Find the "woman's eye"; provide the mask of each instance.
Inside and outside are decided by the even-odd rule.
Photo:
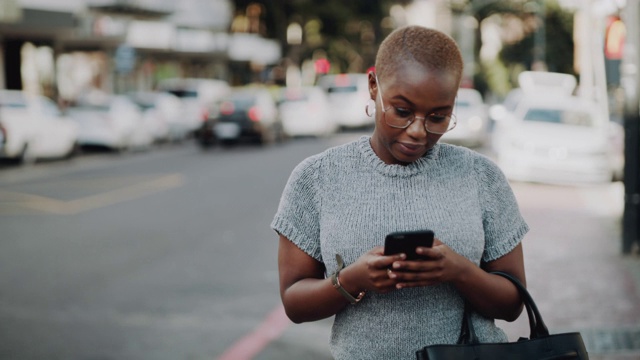
[[[410,117],[412,113],[411,111],[404,108],[397,108],[396,106],[395,111],[397,116],[401,117],[406,118]]]
[[[429,114],[428,120],[433,123],[441,123],[446,122],[449,116],[441,114],[431,114],[430,116]]]

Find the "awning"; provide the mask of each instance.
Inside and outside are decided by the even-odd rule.
[[[52,39],[63,33],[72,31],[77,25],[77,19],[74,14],[67,12],[22,8],[20,18],[13,22],[7,23],[0,22],[0,33],[6,36],[27,36],[32,37],[34,36],[48,38]]]

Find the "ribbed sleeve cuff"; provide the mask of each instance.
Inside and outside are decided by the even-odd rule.
[[[493,261],[507,254],[513,250],[522,240],[524,236],[529,230],[529,226],[524,222],[513,234],[508,241],[502,242],[492,247],[485,249],[485,252],[483,256],[483,261],[488,262]]]
[[[318,261],[322,262],[321,250],[319,244],[319,240],[314,240],[310,239],[301,232],[296,229],[291,223],[281,216],[276,215],[271,224],[271,228],[288,239],[303,251]]]

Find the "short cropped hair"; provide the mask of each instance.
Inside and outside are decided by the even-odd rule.
[[[446,71],[452,71],[460,83],[464,64],[460,51],[456,43],[449,35],[434,29],[413,25],[399,28],[395,30],[382,41],[376,56],[375,71],[382,76],[395,71],[409,62],[416,62],[429,70]]]

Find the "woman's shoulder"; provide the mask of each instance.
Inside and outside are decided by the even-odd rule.
[[[478,164],[482,166],[490,166],[495,165],[494,161],[486,155],[479,152],[473,149],[463,146],[446,143],[440,143],[439,156],[440,156],[446,159],[457,160],[464,160],[473,162]]]
[[[300,162],[296,167],[294,171],[297,172],[306,172],[318,170],[325,164],[339,163],[357,152],[358,144],[361,140],[356,140],[350,142],[330,147],[319,153],[309,156]]]
[[[465,167],[473,169],[477,174],[481,174],[483,176],[496,177],[494,176],[502,177],[502,171],[494,160],[489,157],[489,156],[472,149],[462,146],[444,143],[440,144],[439,157],[448,162],[466,165]]]

